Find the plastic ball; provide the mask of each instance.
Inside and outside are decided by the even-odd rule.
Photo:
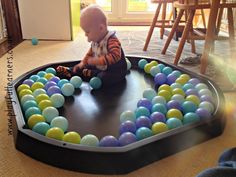
[[[147,74],[149,74],[151,69],[153,66],[153,65],[149,63],[145,65],[144,70]]]
[[[179,77],[179,79],[178,77],[175,81],[175,83],[178,83],[182,85],[183,86],[186,82],[187,84],[187,80],[184,78]]]
[[[162,96],[156,96],[152,99],[152,103],[153,105],[157,103],[166,104],[166,99]]]
[[[200,103],[200,101],[199,97],[198,97],[195,95],[190,95],[186,97],[186,101],[191,101],[196,104],[197,107]]]
[[[137,140],[136,136],[132,133],[128,132],[126,132],[122,134],[121,135],[119,138],[119,142],[120,146],[125,146],[132,143],[136,142]]]
[[[191,101],[185,101],[184,103],[183,101],[182,108],[184,114],[185,114],[189,112],[195,112],[197,108],[196,104]]]
[[[168,127],[165,123],[161,122],[157,122],[152,125],[152,130],[153,134],[157,134],[168,131]]]
[[[207,110],[212,114],[214,111],[214,105],[211,103],[207,101],[204,101],[199,104],[199,108],[203,108]]]
[[[34,115],[30,116],[27,122],[28,125],[31,130],[35,124],[36,125],[38,122],[45,122],[45,118],[40,114],[32,114]]]
[[[35,97],[32,95],[26,94],[28,95],[24,95],[20,100],[22,106],[26,101],[32,100],[35,100]]]
[[[168,110],[168,112],[166,113],[166,117],[169,119],[170,118],[179,118],[177,119],[182,120],[183,119],[183,115],[181,111],[177,109],[172,109]]]
[[[52,96],[54,94],[61,94],[62,92],[62,90],[57,86],[52,86],[47,90],[47,94],[50,96]],[[63,86],[64,86],[64,85],[63,84]]]
[[[39,102],[38,107],[43,111],[45,108],[50,107],[52,106],[52,102],[49,100],[43,100]]]
[[[195,88],[194,87],[191,83],[187,83],[183,85],[182,89],[185,91],[187,91],[189,89]]]
[[[160,112],[165,115],[167,112],[167,110],[166,105],[158,103],[156,104],[154,104],[152,108],[152,113],[155,112]]]
[[[183,78],[188,81],[192,78],[187,74],[182,74],[181,73],[180,78]]]
[[[152,109],[152,105],[151,101],[146,98],[142,98],[138,101],[137,106],[138,107],[142,106],[145,107],[150,111]]]
[[[166,124],[168,128],[168,129],[172,129],[180,127],[183,125],[181,120],[177,118],[171,118],[167,120]]]
[[[23,84],[29,85],[30,88],[33,84],[35,82],[31,79],[27,79],[23,81]],[[28,89],[30,89],[29,87]]]
[[[139,118],[135,121],[137,129],[141,127],[144,127],[151,128],[151,124],[152,125],[151,121],[148,117],[144,116],[139,116],[141,117],[137,117]]]
[[[178,70],[174,70],[174,72],[173,70],[171,74],[174,74],[177,78],[181,76],[182,73]]]
[[[46,94],[46,91],[45,90],[41,88],[42,89],[37,89],[33,92],[33,96],[36,98],[38,95],[42,94]]]
[[[99,146],[104,147],[115,147],[119,146],[119,142],[114,136],[108,135],[104,137],[100,140],[99,145]]]
[[[152,123],[159,122],[164,122],[165,124],[166,120],[165,115],[163,113],[159,112],[154,112],[150,115],[150,119]]]
[[[46,135],[46,133],[50,128],[50,126],[45,122],[39,122],[35,124],[32,129],[33,131],[42,135]]]
[[[90,86],[94,89],[98,89],[102,86],[102,82],[100,78],[98,77],[95,77],[91,78],[89,82]]]
[[[63,95],[68,96],[72,96],[73,95],[75,90],[74,86],[70,83],[68,83],[64,84],[61,88],[61,91]]]
[[[35,114],[41,114],[41,110],[37,107],[32,107],[28,108],[25,112],[25,116],[28,121],[28,118]]]
[[[174,100],[170,100],[167,104],[167,109],[176,109],[181,110],[181,103],[178,101]]]
[[[71,132],[67,132],[63,137],[62,140],[66,142],[77,144],[79,144],[81,140],[81,136],[76,132],[72,131]]]
[[[138,66],[140,69],[144,69],[145,65],[149,62],[146,61],[148,60],[143,59],[139,60],[138,65]]]
[[[57,83],[60,88],[66,83],[71,83],[66,79],[61,79],[61,80],[57,82],[59,83]]]
[[[44,109],[42,113],[43,116],[45,117],[46,121],[50,123],[52,120],[54,118],[58,116],[59,116],[59,114],[58,110],[54,107],[48,107]]]
[[[70,83],[76,88],[80,88],[80,87],[82,83],[82,79],[78,76],[74,76],[70,79]]]
[[[207,95],[212,96],[212,92],[208,89],[202,89],[198,91],[198,95],[200,96]]]
[[[55,75],[51,73],[48,73],[43,76],[48,80],[49,80],[53,77],[55,76]]]
[[[121,122],[119,129],[119,133],[122,134],[126,132],[128,132],[135,133],[136,131],[136,126],[134,122],[130,121],[126,121],[122,123]]]
[[[140,117],[141,116],[149,116],[150,114],[149,110],[147,108],[140,106],[142,107],[138,107],[135,111],[136,118]]]
[[[132,65],[130,61],[127,59],[126,60],[127,66],[127,70],[130,70]]]
[[[59,94],[53,94],[50,98],[50,99],[52,103],[55,108],[59,108],[63,106],[65,101],[65,99],[63,95]]]
[[[23,96],[28,94],[31,95],[33,94],[31,90],[29,89],[24,89],[20,91],[19,94],[19,96],[20,100]]]
[[[48,68],[44,71],[47,73],[53,73],[51,74],[56,75],[56,73],[57,73],[55,69],[51,67]]]
[[[196,85],[200,83],[200,80],[196,78],[192,78],[187,82],[190,83],[195,87]]]
[[[137,128],[136,135],[137,139],[140,140],[147,138],[153,135],[152,131],[148,128],[146,127],[142,127],[138,129]]]
[[[65,117],[61,116],[56,116],[58,117],[53,118],[50,124],[51,127],[57,127],[61,128],[64,132],[67,131],[68,127],[68,121]]]
[[[62,140],[64,135],[64,133],[62,129],[58,127],[53,127],[49,129],[46,134],[47,137],[52,138],[58,140]]]
[[[198,96],[198,92],[196,88],[192,88],[194,89],[190,89],[186,90],[185,94],[186,96],[190,95],[194,95]]]
[[[162,73],[163,73],[167,76],[173,72],[171,71],[173,71],[171,67],[166,66],[166,67],[163,68]]]
[[[171,73],[171,75],[170,73],[167,77],[167,81],[165,82],[169,85],[173,84],[173,82],[174,84],[177,78],[176,75]]]
[[[81,145],[92,146],[98,146],[99,145],[99,141],[97,137],[95,135],[89,134],[87,135],[86,135],[83,137],[82,138],[80,142]]]
[[[175,88],[179,88],[182,89],[182,85],[178,83],[174,83],[169,86],[172,88],[173,91]]]
[[[165,65],[161,63],[157,65],[159,67],[160,71],[161,73],[162,71],[165,66]]]
[[[33,100],[30,100],[26,101],[23,105],[23,109],[25,112],[28,108],[33,107],[37,107],[37,102]]]
[[[198,114],[190,112],[191,113],[186,113],[184,116],[183,120],[183,124],[188,124],[200,121],[200,119],[198,115]]]
[[[41,77],[35,82],[40,82],[44,84],[45,85],[48,81],[46,78],[42,77]]]
[[[38,45],[39,42],[37,38],[33,37],[31,40],[32,45]]]
[[[26,84],[22,84],[18,86],[17,89],[18,94],[21,90],[26,89],[30,89],[30,86]]]
[[[36,98],[36,100],[38,104],[43,100],[49,100],[50,99],[48,95],[46,94],[39,94]]]
[[[37,75],[31,75],[29,79],[31,79],[35,82],[41,77]]]
[[[40,77],[45,77],[43,76],[47,73],[44,71],[40,71],[36,74]]]
[[[157,95],[155,90],[151,88],[147,88],[149,89],[145,89],[143,92],[143,97],[149,99],[147,100],[152,100],[154,96],[155,97]]]
[[[154,80],[155,84],[157,85],[161,85],[165,83],[166,83],[167,79],[167,76],[166,75],[162,73],[159,73],[155,75]]]
[[[172,90],[172,95],[179,94],[185,97],[185,92],[182,90],[184,89],[176,88]]]
[[[170,92],[166,90],[160,90],[157,95],[160,96],[164,97],[166,101],[169,101],[170,100],[172,96],[171,92]]]
[[[48,81],[52,81],[58,84],[58,83],[60,80],[60,78],[56,76],[53,77],[49,79],[51,80]]]
[[[130,121],[134,122],[136,119],[135,113],[132,111],[128,110],[123,112],[122,112],[120,116],[120,122]]]
[[[154,77],[157,73],[160,73],[160,70],[158,66],[153,66],[150,70],[150,74]]]
[[[206,101],[213,103],[213,97],[208,95],[202,95],[200,98],[201,102]]]
[[[44,85],[44,89],[47,90],[51,87],[53,86],[57,86],[57,83],[53,81],[49,81]]]
[[[181,105],[185,100],[185,99],[183,95],[178,94],[174,94],[171,98],[171,100],[173,100],[178,101]]]
[[[44,88],[44,84],[40,82],[36,82],[31,86],[31,90],[34,91],[37,89]]]
[[[208,89],[208,86],[207,85],[203,83],[200,83],[195,86],[195,87],[198,91],[202,89]]]
[[[158,64],[159,63],[155,60],[153,60],[149,63],[153,66],[157,66]]]
[[[207,109],[203,108],[198,108],[195,112],[197,115],[198,113],[198,117],[199,116],[201,120],[203,120],[211,118],[211,114],[210,113]]]

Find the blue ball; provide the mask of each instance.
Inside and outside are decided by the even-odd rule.
[[[167,109],[176,109],[181,110],[181,103],[179,101],[175,100],[172,100],[168,102],[167,105]]]
[[[58,86],[56,85],[58,84],[53,81],[49,81],[44,85],[44,89],[47,90],[52,86]]]
[[[187,90],[186,89],[185,94],[186,96],[193,95],[200,96],[198,94],[198,90],[196,88],[192,88]]]
[[[33,84],[35,82],[31,79],[27,79],[23,81],[23,84],[26,84],[30,86],[30,88]]]
[[[134,122],[130,121],[126,121],[121,124],[120,125],[119,130],[120,134],[122,134],[126,132],[128,132],[135,133],[136,131],[136,126]]]
[[[210,113],[207,109],[203,108],[198,108],[195,113],[199,115],[197,116],[199,116],[201,120],[203,120],[211,118],[211,114]]]
[[[38,40],[37,38],[33,37],[31,40],[32,45],[37,45],[39,41]]]
[[[139,107],[141,106],[146,107],[150,112],[152,108],[152,104],[151,101],[146,98],[142,98],[138,101],[137,106],[138,107]]]
[[[38,123],[34,125],[32,129],[33,131],[38,133],[42,135],[45,135],[46,133],[50,128],[49,124],[48,124],[45,122],[38,122]]]
[[[171,75],[170,73],[167,77],[167,84],[170,85],[176,82],[174,81],[177,79],[176,75],[171,73]]]
[[[196,85],[200,83],[200,80],[196,78],[192,78],[187,82],[190,83],[195,87]]]
[[[152,125],[151,121],[148,117],[144,116],[139,116],[141,117],[138,117],[135,123],[136,123],[136,127],[138,128],[143,127],[151,128]]]
[[[140,61],[139,59],[138,65],[140,69],[144,69],[145,65],[149,62],[146,61],[148,60],[142,59]]]
[[[119,142],[120,146],[123,146],[136,142],[137,140],[136,136],[132,133],[128,132],[126,132],[122,134],[121,135],[119,138]]]
[[[165,84],[167,80],[167,76],[166,75],[162,73],[160,73],[156,74],[156,76],[154,77],[154,81],[156,85],[160,85]]]
[[[182,103],[182,109],[184,114],[191,112],[195,112],[198,107],[195,105],[197,104],[195,104],[191,101],[186,101]]]
[[[148,128],[146,127],[143,127],[139,128],[136,132],[136,136],[138,140],[141,140],[149,137],[153,135],[152,131]]]
[[[150,115],[150,119],[153,124],[156,122],[161,122],[165,123],[166,122],[166,118],[165,115],[160,112],[154,112]]]
[[[49,81],[52,81],[58,84],[58,83],[60,80],[60,78],[56,76],[53,76],[52,79],[51,77]]]
[[[49,89],[47,91],[48,96],[52,96],[54,94],[61,94],[62,93],[61,89],[57,86],[53,86],[49,87]]]
[[[115,147],[119,146],[119,142],[114,136],[108,135],[104,137],[100,140],[99,145],[99,146],[104,147]]]
[[[168,127],[168,129],[172,129],[180,127],[183,125],[180,119],[176,118],[169,118],[166,122],[166,123]]]
[[[99,89],[101,87],[102,83],[101,79],[98,77],[95,77],[91,78],[89,82],[90,86],[94,89]]]
[[[211,103],[207,101],[204,101],[199,104],[199,108],[203,108],[207,110],[212,114],[214,111],[214,105]]]
[[[70,82],[75,88],[79,88],[80,87],[82,83],[82,79],[78,76],[73,76],[70,80]]]
[[[200,119],[197,113],[189,112],[190,113],[186,113],[184,116],[183,120],[183,124],[188,124],[200,121]]]

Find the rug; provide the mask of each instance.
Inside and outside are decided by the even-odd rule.
[[[148,30],[140,30],[138,31],[117,31],[117,35],[120,40],[126,55],[136,55],[152,57],[158,58],[160,60],[168,63],[173,64],[174,59],[176,51],[178,47],[179,41],[172,40],[170,45],[165,55],[161,55],[161,51],[168,36],[164,36],[164,39],[160,39],[159,34],[159,30],[154,30],[153,34],[148,47],[147,51],[142,51],[145,41],[146,37],[148,33]],[[226,39],[226,41],[215,41],[215,49],[214,54],[211,55],[211,59],[207,68],[206,72],[204,76],[218,84],[219,87],[225,92],[232,91],[236,91],[235,84],[232,83],[227,74],[225,66],[230,57],[230,52],[229,43]],[[191,57],[195,57],[197,55],[192,53],[191,52],[191,47],[190,43],[185,43],[183,51],[181,55],[181,58]],[[199,74],[200,68],[200,64],[188,65],[178,64],[178,66],[191,71]],[[196,49],[197,54],[201,54],[203,50],[204,45],[204,41],[195,41]],[[230,50],[236,51],[236,48]]]

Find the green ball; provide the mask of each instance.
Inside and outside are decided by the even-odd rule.
[[[45,118],[47,122],[51,123],[51,122],[53,119],[54,118],[58,116],[59,116],[59,114],[58,110],[54,107],[47,107],[43,110],[42,114]]]
[[[57,127],[61,128],[64,132],[67,131],[68,127],[68,121],[65,117],[61,116],[56,116],[58,117],[53,118],[50,124],[51,127]]]
[[[44,84],[40,82],[36,82],[32,84],[34,85],[31,86],[31,90],[34,91],[37,89],[44,88]]]
[[[181,111],[177,109],[171,109],[167,111],[166,116],[168,119],[171,118],[177,118],[181,120],[183,119],[183,115]]]
[[[35,124],[36,125],[38,122],[45,122],[45,118],[40,114],[32,114],[34,115],[30,116],[27,122],[28,125],[31,130]]]
[[[158,134],[163,132],[168,131],[168,127],[165,123],[161,122],[157,122],[152,125],[152,130],[153,134]]]
[[[64,133],[62,129],[58,127],[53,127],[49,129],[46,134],[46,137],[52,138],[58,140],[62,140],[64,135]]]
[[[101,79],[98,77],[95,77],[91,78],[89,82],[90,86],[94,89],[99,89],[101,87],[102,83]]]
[[[49,124],[48,124],[45,122],[39,122],[35,124],[32,129],[33,131],[42,135],[45,135],[46,133],[50,128]]]
[[[52,102],[49,100],[44,100],[40,101],[40,103],[38,105],[39,108],[43,111],[45,108],[53,106]]]
[[[92,146],[98,146],[99,142],[98,138],[94,135],[90,134],[87,135],[84,136],[84,138],[83,136],[80,142],[81,145]]]
[[[63,141],[76,144],[79,144],[81,140],[81,136],[76,132],[70,131],[72,132],[67,132],[63,137]]]
[[[63,95],[56,93],[58,94],[53,94],[50,98],[51,101],[54,107],[59,108],[63,106],[65,101],[65,99]]]

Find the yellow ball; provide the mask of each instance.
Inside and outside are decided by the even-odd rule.
[[[183,78],[180,77],[176,79],[175,82],[176,83],[178,83],[182,85],[182,86],[186,83],[187,83],[188,80],[186,78],[182,77]]]
[[[144,71],[149,74],[151,69],[153,66],[154,65],[152,65],[149,63],[144,66]]]
[[[30,94],[28,95],[32,95],[32,91],[29,89],[24,89],[20,91],[19,94],[20,99],[25,95]]]
[[[168,112],[166,114],[166,116],[169,120],[169,118],[177,118],[181,120],[183,119],[183,115],[181,111],[177,109],[172,109],[168,110]]]
[[[158,62],[154,60],[149,63],[153,66],[157,66],[158,64]]]
[[[38,105],[39,108],[43,111],[45,108],[53,106],[52,102],[50,101],[52,100],[42,100]]]
[[[18,86],[17,90],[18,94],[21,90],[26,89],[30,89],[30,86],[26,84],[20,84],[22,85]]]
[[[162,84],[158,89],[158,91],[165,90],[170,92],[171,93],[172,92],[172,88],[168,85],[166,84]]]
[[[200,99],[195,95],[190,95],[186,97],[186,101],[191,101],[195,104],[196,104],[197,107],[200,103]]]
[[[181,73],[180,78],[184,78],[185,80],[189,81],[191,77],[187,74],[182,74]]]
[[[157,122],[152,125],[152,130],[153,134],[156,134],[161,133],[169,130],[168,129],[168,128],[166,124],[162,122]]]
[[[185,96],[185,92],[182,90],[184,89],[176,88],[172,90],[172,95],[179,94],[183,96],[184,98]]]
[[[46,121],[44,117],[40,114],[32,114],[34,115],[30,116],[27,123],[30,129],[32,129],[34,125],[38,123],[39,122],[45,122]]]
[[[37,89],[44,88],[44,84],[40,82],[36,82],[31,86],[31,90],[34,91]]]
[[[166,90],[160,90],[157,95],[160,96],[164,97],[166,100],[167,101],[169,101],[170,100],[172,96],[171,92],[170,92]]]
[[[52,127],[54,128],[50,128],[46,133],[46,135],[47,137],[59,140],[62,140],[64,135],[64,133],[62,129],[57,127]]]
[[[50,73],[48,73],[43,76],[48,80],[50,80],[53,76],[54,78],[54,74]]]
[[[36,96],[36,100],[38,104],[43,100],[50,100],[50,97],[46,94],[38,94],[40,95]]]
[[[71,132],[67,132],[63,137],[63,141],[71,143],[79,144],[81,139],[81,136],[76,132],[72,132],[74,131]]]

